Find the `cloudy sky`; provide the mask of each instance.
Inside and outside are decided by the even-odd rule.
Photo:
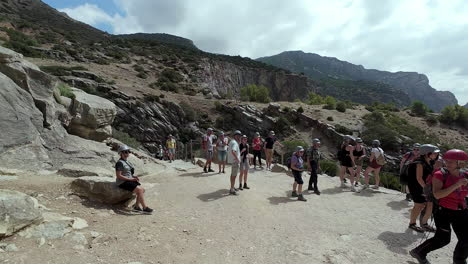
[[[253,58],[272,55],[288,50],[301,50],[333,57],[369,68],[391,71],[416,71],[428,75],[431,84],[435,89],[452,91],[457,97],[460,104],[468,103],[468,6],[464,0],[296,0],[292,1],[276,0],[78,0],[43,0],[43,1],[74,18],[114,34],[142,32],[151,33],[167,33],[182,36],[193,40],[200,49],[211,52],[245,56]]]

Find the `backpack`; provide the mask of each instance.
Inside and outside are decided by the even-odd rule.
[[[406,185],[408,182],[408,173],[409,165],[412,163],[407,161],[411,158],[413,154],[411,151],[410,153],[407,158],[406,158],[404,163],[401,169],[400,170],[400,181],[401,183]]]
[[[379,152],[382,154],[380,155],[376,158],[376,163],[381,166],[385,165],[387,163],[383,152]]]
[[[289,157],[286,162],[286,163],[288,170],[291,170],[291,157]]]

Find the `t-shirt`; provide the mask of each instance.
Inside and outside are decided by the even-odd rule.
[[[291,169],[295,164],[295,167],[299,169],[303,169],[303,161],[302,157],[297,156],[295,153],[294,153],[291,158]]]
[[[169,139],[171,140],[167,140],[166,144],[167,148],[174,149],[176,145],[176,141],[173,139]]]
[[[261,143],[262,145],[262,141],[260,137],[255,137],[257,138],[254,138],[252,142],[252,146],[253,150],[261,150],[262,146]]]
[[[269,149],[273,149],[274,143],[276,142],[276,138],[272,137],[267,137],[265,140],[266,144],[266,148]]]
[[[239,146],[240,152],[241,152],[241,156],[242,160],[240,161],[245,161],[249,151],[249,147],[248,144],[243,144],[242,142]],[[242,150],[246,149],[245,150],[245,151]]]
[[[308,152],[307,154],[310,160],[312,161],[319,162],[319,161],[321,158],[321,154],[319,150],[315,148],[311,147]]]
[[[439,199],[439,205],[443,207],[448,209],[457,210],[461,208],[466,209],[466,205],[465,198],[468,194],[468,186],[462,186],[447,196],[443,198]],[[444,176],[442,171],[438,171],[434,173],[434,178],[439,180],[444,183],[442,189],[445,189],[455,184],[460,180],[464,178],[463,174],[458,177],[455,177],[451,175],[445,175],[445,183],[444,180]]]
[[[227,151],[228,146],[229,142],[228,144],[228,138],[224,137],[226,138],[220,139],[222,138],[218,139],[217,144],[217,150],[220,151]]]
[[[116,163],[115,167],[116,171],[120,171],[122,172],[121,175],[129,179],[133,179],[132,170],[133,166],[127,161],[121,159]],[[117,186],[126,181],[116,178],[116,179]]]
[[[383,148],[377,147],[379,148],[372,148],[371,153],[375,153],[374,154],[375,159],[377,159],[380,155],[384,153],[385,152],[381,149]]]
[[[235,156],[233,156],[232,151],[235,152],[236,152],[237,159],[240,161],[240,151],[238,142],[234,139],[232,139],[229,144],[229,150],[230,148],[228,155],[228,162],[232,163],[237,162],[235,163],[239,162],[235,159]]]
[[[410,164],[409,163],[408,172],[408,179],[409,185],[414,185],[418,186],[419,184],[417,181],[417,164],[421,164],[423,168],[423,173],[422,177],[424,182],[427,182],[428,177],[432,174],[434,169],[433,168],[432,164],[428,163],[424,160],[423,160],[419,158]]]
[[[206,135],[204,138],[205,143],[206,141],[206,150],[211,151],[213,151],[213,145],[215,144],[213,144],[216,139],[216,136],[213,134],[209,135]]]

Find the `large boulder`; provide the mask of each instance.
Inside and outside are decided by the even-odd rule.
[[[71,114],[74,116],[68,128],[69,133],[85,138],[97,141],[102,141],[112,136],[112,130],[111,125],[113,122],[117,112],[115,104],[108,100],[94,95],[88,94],[80,89],[72,89],[76,97],[72,102],[70,109]]]
[[[0,189],[0,237],[10,236],[16,232],[30,225],[39,223],[43,220],[41,211],[38,206],[37,200],[23,193],[10,190]]]
[[[109,177],[101,177],[85,176],[77,179],[72,182],[71,187],[74,192],[78,195],[90,199],[90,200],[108,204],[116,204],[123,203],[133,198],[133,193],[119,188],[115,182],[115,178]]]
[[[67,163],[62,166],[63,167],[59,169],[57,173],[64,176],[69,177],[95,176],[106,176],[111,177],[115,174],[114,173],[108,165],[109,169],[104,168],[101,166],[94,166],[82,164],[71,163]]]

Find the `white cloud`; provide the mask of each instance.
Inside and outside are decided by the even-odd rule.
[[[468,7],[463,0],[444,1],[440,0],[398,0],[386,1],[364,0],[297,0],[293,1],[271,0],[239,0],[235,2],[226,0],[113,0],[125,15],[111,15],[91,4],[60,10],[68,13],[71,17],[93,25],[104,23],[110,24],[114,33],[152,32],[162,32],[181,36],[192,39],[199,48],[212,52],[255,57],[273,55],[286,50],[301,50],[327,56],[331,56],[370,68],[393,71],[415,71],[427,74],[433,87],[440,90],[451,90],[462,104],[468,102],[468,40],[465,36],[468,31]]]

